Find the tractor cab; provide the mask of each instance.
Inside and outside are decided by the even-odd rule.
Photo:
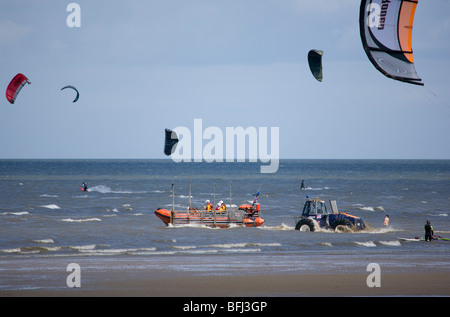
[[[307,217],[319,215],[327,215],[328,213],[325,201],[324,201],[320,199],[310,199],[305,202],[303,209],[302,216]]]

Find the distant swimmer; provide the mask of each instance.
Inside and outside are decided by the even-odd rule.
[[[81,188],[82,191],[87,191],[88,190],[88,186],[87,185],[84,181]]]
[[[386,215],[384,221],[383,225],[385,226],[389,226],[389,215]]]
[[[305,188],[304,179],[303,181],[302,179],[301,184],[301,188],[299,189],[304,190]]]
[[[425,241],[431,241],[433,240],[433,236],[434,232],[430,222],[431,221],[427,220],[425,226],[424,225],[425,233]]]

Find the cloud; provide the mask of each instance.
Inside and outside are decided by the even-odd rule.
[[[8,20],[0,21],[0,47],[9,47],[18,45],[22,40],[32,33],[32,29],[29,27],[24,25],[20,25]]]
[[[356,8],[354,12],[358,12],[360,1],[358,0],[350,0],[328,1],[312,1],[296,0],[295,2],[297,8],[307,13],[315,12],[319,13],[328,14],[334,13],[340,11],[344,8],[348,7],[349,8]]]

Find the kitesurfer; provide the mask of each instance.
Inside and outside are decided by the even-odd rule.
[[[424,225],[425,233],[425,241],[432,241],[433,239],[433,233],[434,235],[433,228],[429,220],[427,220],[425,226]]]
[[[302,179],[301,184],[301,188],[299,189],[304,190],[305,188],[304,179],[303,181]]]
[[[87,191],[88,188],[86,183],[84,182],[83,181],[82,187],[83,191]]]
[[[208,200],[206,200],[206,211],[211,211],[213,210],[213,206],[211,202]]]

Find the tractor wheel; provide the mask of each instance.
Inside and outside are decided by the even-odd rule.
[[[345,227],[349,229],[351,229],[353,226],[351,222],[349,220],[345,219],[339,219],[335,221],[332,226],[333,230],[340,229],[337,227]]]
[[[307,218],[305,219],[300,219],[296,225],[295,229],[301,231],[306,232],[310,232],[308,231],[314,232],[315,228],[314,229],[314,224],[312,220]]]

